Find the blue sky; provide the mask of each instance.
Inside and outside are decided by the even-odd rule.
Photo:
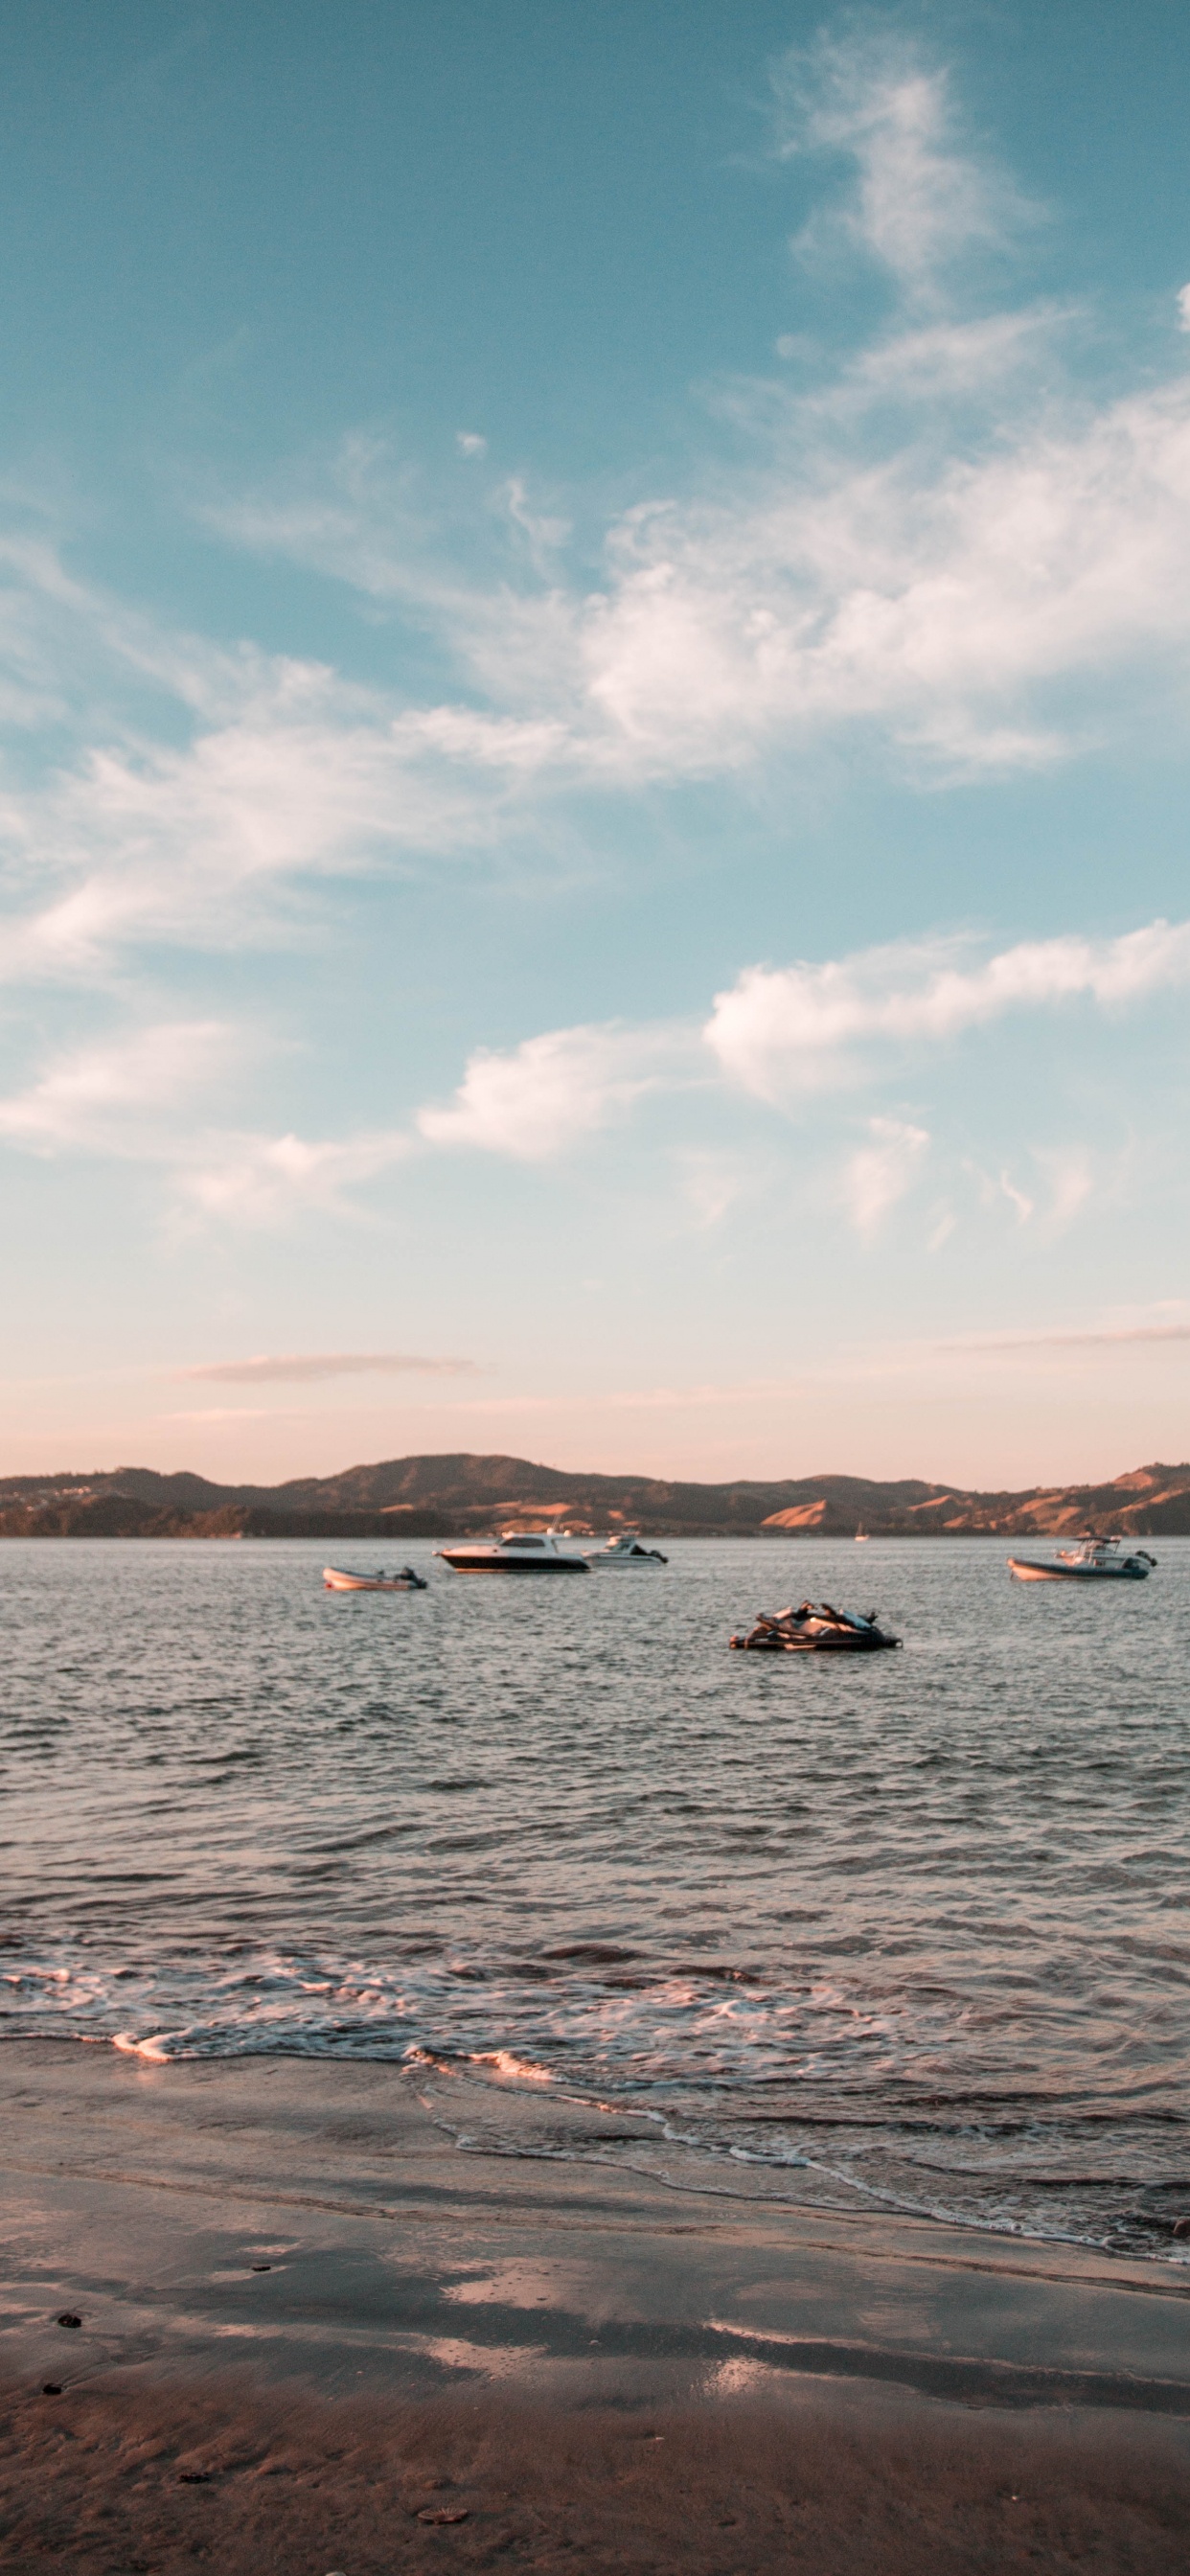
[[[500,1449],[576,1465],[688,1474],[914,1473],[984,1484],[1039,1482],[1190,1454],[1190,1284],[1186,1279],[1187,695],[1190,678],[1190,188],[1183,114],[1190,38],[1175,6],[822,10],[697,0],[225,6],[52,6],[11,14],[0,170],[0,678],[1,1092],[8,1472],[132,1461],[268,1479],[411,1450]]]

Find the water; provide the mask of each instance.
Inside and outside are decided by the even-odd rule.
[[[1190,1541],[1157,1542],[1158,1572],[1146,1585],[1084,1590],[1012,1586],[1002,1543],[673,1543],[668,1571],[529,1583],[462,1580],[414,1549],[432,1588],[417,1596],[328,1596],[319,1585],[325,1543],[6,1542],[0,1550],[5,1652],[0,1689],[0,2032],[104,2040],[166,2056],[284,2052],[415,2060],[445,2125],[484,2152],[587,2155],[649,2170],[675,2188],[927,2213],[1174,2262],[1190,2258],[1170,2227],[1190,2206],[1187,1648],[1190,1644]],[[730,1628],[806,1592],[879,1611],[906,1640],[903,1653],[840,1661],[731,1656]]]

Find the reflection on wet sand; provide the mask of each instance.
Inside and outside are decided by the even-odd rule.
[[[424,2092],[425,2070],[273,2061],[158,2065],[65,2043],[16,2043],[0,2053],[0,2164],[5,2174],[8,2285],[0,2334],[8,2540],[22,2569],[55,2552],[83,2576],[137,2563],[166,2569],[217,2546],[220,2572],[341,2566],[356,2576],[430,2564],[450,2511],[450,2545],[461,2566],[492,2564],[506,2550],[539,2568],[573,2564],[729,2575],[795,2560],[803,2576],[998,2568],[1020,2549],[1059,2569],[1087,2554],[1110,2576],[1167,2576],[1173,2536],[1190,2523],[1190,2375],[1185,2364],[1188,2284],[1153,2267],[946,2228],[673,2190],[617,2164],[460,2150]]]

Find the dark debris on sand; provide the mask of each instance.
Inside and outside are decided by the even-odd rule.
[[[741,2403],[635,2414],[606,2407],[569,2412],[478,2391],[430,2401],[345,2404],[254,2393],[247,2384],[168,2384],[152,2394],[132,2379],[68,2391],[50,2408],[37,2387],[0,2395],[0,2558],[6,2575],[163,2576],[208,2566],[218,2576],[393,2576],[393,2570],[586,2569],[598,2576],[761,2576],[785,2568],[811,2576],[1002,2576],[1013,2568],[1043,2569],[1047,2576],[1168,2576],[1190,2558],[1190,2428],[1180,2422],[1115,2416],[1008,2415],[915,2403],[841,2407],[814,2397],[782,2410]]]

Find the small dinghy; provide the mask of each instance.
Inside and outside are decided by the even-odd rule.
[[[749,1633],[732,1635],[729,1643],[733,1649],[773,1653],[820,1652],[865,1652],[899,1647],[902,1641],[879,1627],[875,1610],[863,1617],[842,1613],[827,1603],[817,1604],[806,1601],[796,1609],[787,1608],[775,1614],[760,1615]]]
[[[1014,1579],[1025,1581],[1145,1580],[1157,1561],[1143,1549],[1122,1555],[1119,1537],[1097,1538],[1088,1533],[1077,1548],[1059,1550],[1055,1558],[1047,1560],[1009,1558],[1007,1562]]]
[[[428,1589],[427,1581],[408,1565],[392,1573],[379,1570],[371,1574],[337,1569],[328,1566],[323,1569],[324,1588],[342,1592],[371,1591],[404,1592]]]

